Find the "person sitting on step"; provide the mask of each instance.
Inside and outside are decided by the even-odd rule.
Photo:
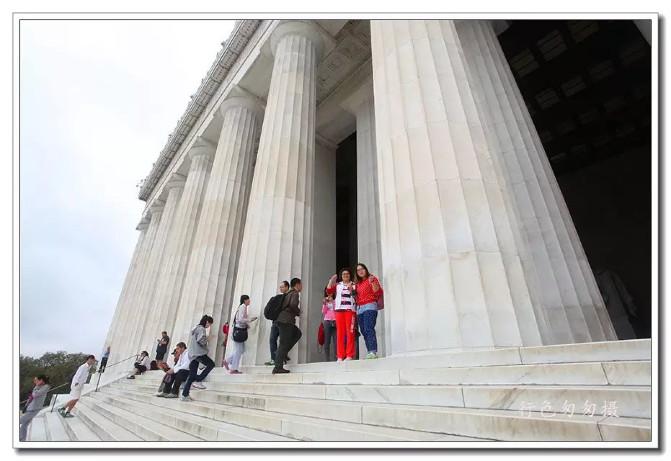
[[[131,374],[126,378],[131,379],[135,379],[135,376],[143,373],[149,369],[151,365],[151,360],[147,351],[141,351],[140,357],[138,361],[134,363],[134,368]]]
[[[179,342],[176,347],[174,354],[175,356],[175,366],[167,371],[160,388],[157,397],[173,398],[177,398],[181,384],[188,378],[190,372],[189,367],[191,359],[187,350],[187,345],[183,342]]]

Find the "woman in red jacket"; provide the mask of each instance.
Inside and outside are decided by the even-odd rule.
[[[340,270],[340,278],[337,274],[332,276],[327,286],[327,293],[334,297],[335,301],[336,340],[337,361],[350,360],[354,358],[356,348],[354,330],[354,321],[356,316],[355,294],[355,286],[352,280],[351,272],[347,267]],[[339,277],[341,282],[336,282]]]
[[[379,298],[382,293],[380,282],[374,275],[370,274],[367,267],[363,264],[359,262],[356,269],[356,292],[357,320],[364,339],[365,344],[368,351],[366,358],[371,359],[377,358],[377,342],[375,328],[377,316]]]

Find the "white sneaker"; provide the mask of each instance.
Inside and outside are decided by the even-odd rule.
[[[194,400],[189,396],[182,396],[184,395],[180,396],[180,401],[188,402]]]
[[[348,357],[343,360],[347,361],[351,361],[353,359],[349,357]]]
[[[197,389],[207,389],[207,387],[203,384],[199,382],[194,382],[193,384],[192,382],[192,387],[196,388]]]
[[[343,359],[339,358],[338,357],[337,362],[343,362]]]

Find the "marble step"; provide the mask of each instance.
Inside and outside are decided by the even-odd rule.
[[[93,442],[101,440],[95,432],[87,426],[85,422],[80,419],[77,414],[77,406],[73,411],[73,417],[65,418],[56,413],[55,414],[60,418],[68,438],[72,441],[82,442],[93,441]]]
[[[71,441],[64,427],[62,419],[58,413],[54,412],[47,411],[43,413],[48,433],[48,440],[53,441]]]
[[[39,414],[33,418],[28,429],[26,441],[35,442],[39,442],[48,441],[48,430],[46,426],[46,421],[43,416]]]
[[[200,439],[150,418],[142,413],[137,413],[131,412],[116,406],[107,404],[99,399],[100,392],[90,394],[86,397],[88,400],[88,404],[92,409],[116,424],[122,426],[143,440],[152,441],[198,441]]]
[[[108,399],[99,392],[95,398],[111,405],[123,404],[123,408],[136,411],[155,422],[172,427],[203,440],[220,441],[286,441],[292,439],[261,431],[214,420],[203,418],[179,411],[141,402],[129,400],[122,397],[116,400]]]
[[[279,375],[272,375],[270,367],[263,367],[261,371],[236,375],[229,375],[224,368],[215,368],[207,378],[208,382],[253,383],[316,384],[416,385],[498,385],[507,384],[548,385],[651,385],[651,365],[649,361],[623,361],[617,362],[570,363],[521,365],[502,365],[475,367],[440,367],[429,369],[371,370],[346,371],[335,369],[329,372],[295,372]],[[164,374],[160,370],[146,373],[133,380],[124,380],[142,382],[149,381],[158,383]]]
[[[428,431],[415,431],[398,428],[379,427],[374,425],[356,424],[297,415],[230,406],[205,402],[181,402],[174,399],[160,398],[141,393],[115,390],[107,387],[98,397],[130,409],[138,408],[137,402],[149,402],[152,407],[166,408],[208,419],[228,422],[245,427],[258,429],[298,440],[335,441],[461,441],[484,440],[476,437],[464,437]]]
[[[290,398],[302,400],[311,398],[314,405],[307,407],[318,413],[324,411],[325,406],[341,401],[364,403],[391,403],[415,405],[472,408],[522,410],[532,403],[539,409],[547,403],[552,408],[560,408],[566,403],[581,408],[586,401],[597,404],[595,414],[602,414],[606,402],[615,402],[617,415],[628,417],[651,418],[651,391],[649,387],[627,386],[510,386],[404,386],[368,386],[265,384],[205,382],[209,389],[203,391],[192,389],[194,399],[242,406],[249,396],[258,399],[254,405],[264,405],[263,409],[272,404],[271,398]],[[148,394],[155,393],[157,386],[142,383],[132,384],[120,382],[111,386],[116,389],[144,392]],[[318,400],[325,400],[321,405]]]
[[[78,417],[103,441],[142,441],[142,438],[130,431],[114,422],[98,412],[91,404],[90,399],[81,399],[76,408]]]
[[[321,372],[346,371],[435,368],[452,367],[474,367],[498,365],[513,365],[586,362],[639,361],[650,361],[652,348],[650,339],[638,339],[634,340],[611,341],[529,347],[519,347],[461,351],[433,352],[426,354],[421,354],[339,362],[322,362],[303,364],[289,364],[286,368],[298,372]],[[265,373],[271,368],[266,366],[246,366],[242,371],[249,373]]]
[[[248,396],[234,396],[225,404],[206,401],[185,403],[179,402],[186,411],[194,412],[203,416],[235,422],[232,418],[238,418],[240,424],[249,425],[258,411],[262,416],[273,413],[322,419],[329,428],[336,421],[346,424],[375,426],[469,437],[480,437],[497,440],[538,441],[603,441],[601,425],[609,426],[605,432],[619,440],[645,440],[650,438],[650,420],[620,417],[613,421],[608,417],[577,414],[570,416],[556,413],[553,417],[536,411],[523,414],[519,411],[419,406],[395,404],[362,404],[343,402],[328,402],[305,399],[273,399]],[[140,400],[152,399],[152,403],[163,405],[162,399],[146,393],[108,389],[107,392]],[[271,421],[253,421],[257,424],[272,426]],[[232,405],[243,405],[234,411]],[[204,391],[199,396],[208,393]]]

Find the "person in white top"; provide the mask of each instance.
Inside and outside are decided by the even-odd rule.
[[[86,362],[80,365],[72,379],[68,402],[58,410],[59,414],[64,417],[73,417],[71,412],[80,398],[83,388],[89,376],[90,368],[96,361],[95,357],[92,355],[88,355],[86,361]]]
[[[247,330],[250,323],[256,321],[258,317],[249,318],[248,313],[248,307],[251,301],[248,295],[242,295],[240,299],[240,305],[237,310],[234,319],[234,330],[231,336],[232,343],[231,352],[228,359],[224,361],[224,367],[228,370],[230,374],[241,374],[239,370],[241,358],[244,352],[244,345],[247,338]]]
[[[134,368],[131,374],[126,378],[131,379],[135,379],[135,376],[143,373],[149,369],[151,364],[151,360],[147,351],[142,351],[139,360],[134,364]]]
[[[191,360],[185,342],[179,342],[176,346],[175,352],[178,356],[174,367],[168,370],[165,377],[162,391],[157,394],[158,397],[173,398],[178,398],[179,389],[181,385],[189,376],[189,368]]]

